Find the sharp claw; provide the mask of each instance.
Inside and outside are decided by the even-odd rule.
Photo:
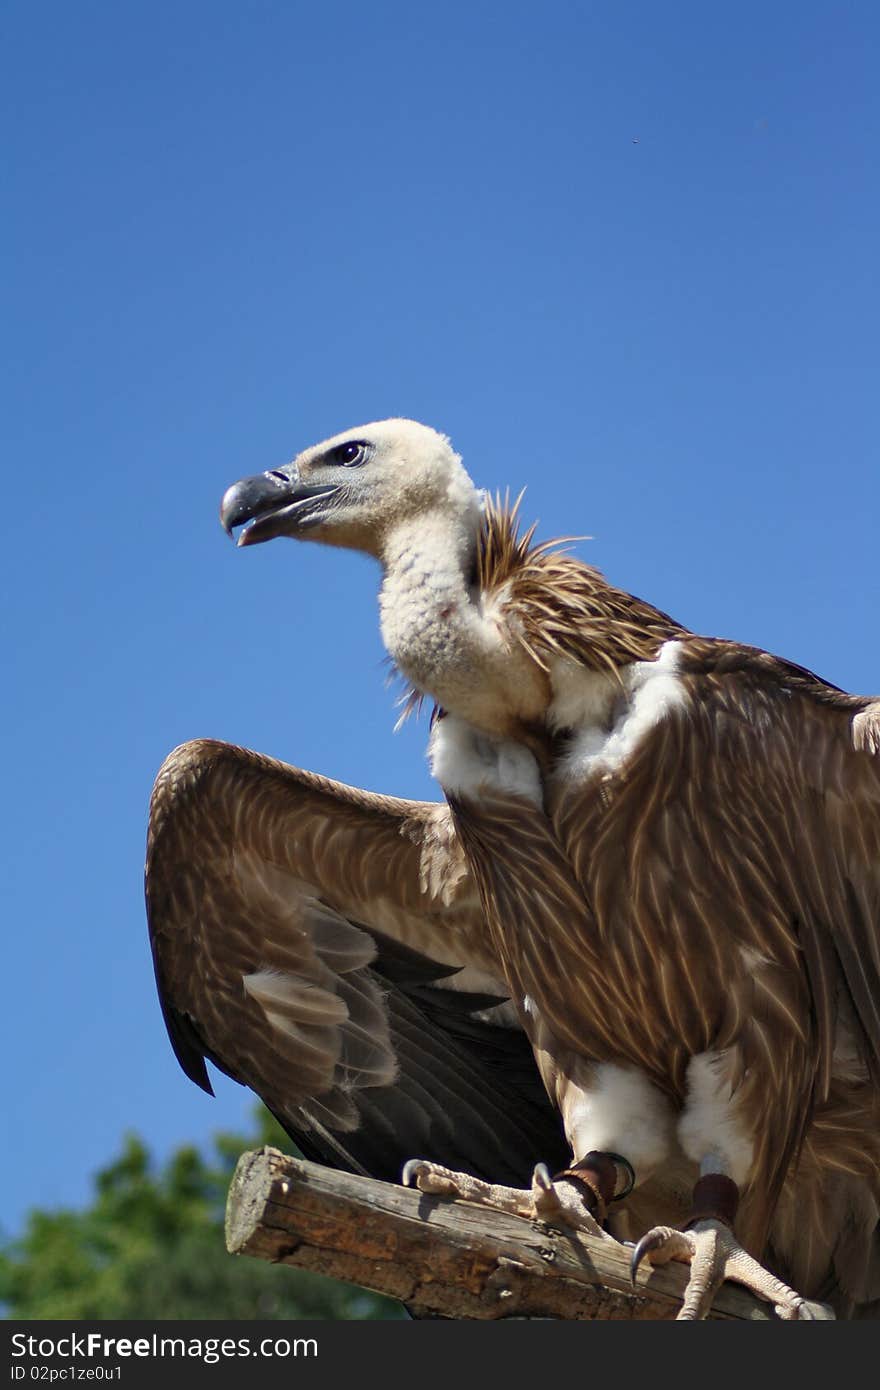
[[[548,1192],[553,1191],[553,1182],[548,1168],[546,1164],[542,1162],[535,1166],[532,1177],[533,1186],[540,1187],[543,1191]]]
[[[415,1185],[420,1171],[425,1167],[425,1161],[417,1159],[409,1159],[405,1164],[402,1171],[402,1185],[407,1187]]]
[[[562,1216],[562,1205],[552,1177],[546,1164],[538,1163],[533,1170],[532,1179],[532,1203],[535,1217],[550,1224]]]
[[[641,1263],[651,1250],[658,1248],[663,1242],[663,1235],[653,1232],[649,1232],[639,1240],[633,1250],[630,1262],[630,1276],[632,1284],[636,1286],[636,1277]]]

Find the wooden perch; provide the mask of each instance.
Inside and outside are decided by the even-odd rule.
[[[266,1146],[241,1156],[231,1184],[226,1213],[226,1240],[229,1251],[304,1268],[400,1299],[416,1314],[469,1319],[548,1317],[574,1320],[672,1319],[678,1311],[687,1278],[681,1265],[640,1270],[637,1289],[630,1284],[627,1252],[617,1245],[577,1233],[566,1233],[464,1202],[432,1198],[413,1190],[345,1173],[287,1156]],[[771,1309],[742,1288],[726,1283],[717,1294],[710,1317],[726,1319],[771,1320]]]

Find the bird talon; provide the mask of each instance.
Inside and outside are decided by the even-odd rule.
[[[401,1180],[403,1186],[407,1187],[414,1186],[420,1173],[426,1166],[425,1161],[417,1159],[410,1159],[405,1163],[402,1171]]]
[[[539,1187],[544,1191],[549,1191],[553,1190],[553,1181],[546,1163],[540,1162],[534,1166],[532,1178],[533,1189]]]
[[[453,1175],[440,1167],[425,1160],[411,1159],[404,1166],[402,1174],[402,1185],[413,1186],[427,1195],[442,1196],[457,1196],[459,1191]]]
[[[634,1287],[637,1282],[637,1276],[639,1268],[647,1252],[647,1237],[642,1237],[633,1249],[630,1261],[630,1277],[631,1283]]]
[[[632,1284],[635,1285],[637,1281],[636,1277],[640,1266],[645,1258],[652,1252],[662,1247],[673,1233],[672,1228],[658,1227],[647,1232],[638,1242],[633,1249],[630,1262],[630,1276]]]
[[[540,1163],[535,1166],[532,1176],[532,1198],[535,1217],[548,1223],[559,1219],[563,1212],[563,1207],[554,1183],[546,1164]]]
[[[684,1230],[667,1227],[654,1227],[642,1237],[632,1252],[630,1272],[633,1285],[640,1265],[647,1256],[654,1266],[677,1260],[691,1264],[678,1320],[702,1320],[709,1314],[714,1295],[725,1281],[730,1280],[743,1286],[773,1305],[776,1315],[783,1320],[802,1320],[834,1317],[833,1312],[825,1305],[808,1303],[745,1251],[726,1222],[716,1218],[700,1217]]]

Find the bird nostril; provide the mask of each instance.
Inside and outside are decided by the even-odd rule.
[[[267,477],[271,477],[283,483],[286,483],[290,481],[286,474],[279,470],[271,470],[267,473]]]

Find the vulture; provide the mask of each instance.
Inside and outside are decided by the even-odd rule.
[[[351,429],[299,454],[292,464],[235,483],[222,498],[221,521],[242,547],[283,536],[360,550],[379,560],[381,636],[415,704],[434,703],[429,759],[446,801],[417,804],[368,794],[227,745],[200,740],[175,750],[160,771],[152,797],[146,892],[156,976],[169,1036],[185,1073],[209,1090],[205,1058],[258,1092],[307,1155],[416,1186],[634,1242],[631,1267],[684,1260],[690,1275],[680,1318],[703,1318],[724,1278],[746,1284],[786,1319],[879,1316],[880,1299],[880,700],[846,694],[798,665],[736,642],[702,637],[518,523],[518,510],[477,490],[445,436],[415,421],[389,420]]]

